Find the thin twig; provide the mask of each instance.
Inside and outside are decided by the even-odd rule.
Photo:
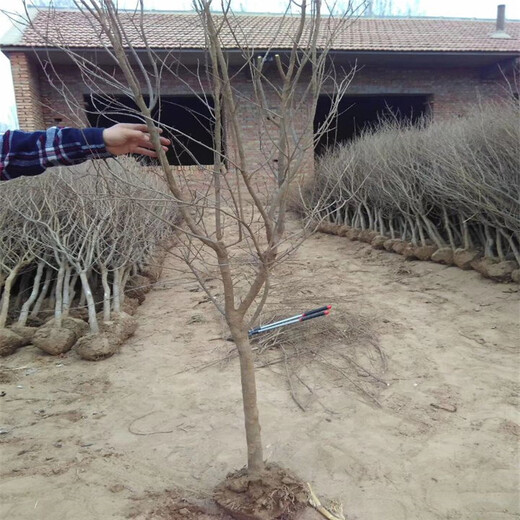
[[[147,432],[138,432],[133,430],[132,427],[136,422],[157,412],[153,411],[134,419],[130,424],[129,424],[127,429],[131,434],[139,436],[146,436],[158,434],[164,434],[173,433],[174,430],[157,431]]]

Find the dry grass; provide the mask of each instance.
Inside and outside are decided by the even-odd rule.
[[[259,368],[268,367],[279,372],[286,380],[293,400],[302,411],[306,411],[310,404],[318,399],[315,391],[319,386],[322,379],[332,380],[358,394],[373,404],[380,405],[377,399],[378,389],[387,385],[383,379],[386,368],[386,358],[378,344],[377,339],[369,319],[355,314],[341,313],[341,317],[323,317],[284,327],[258,335],[253,340],[253,347],[257,356],[256,363]],[[273,316],[268,322],[275,321],[281,318]],[[326,403],[319,403],[325,407]]]

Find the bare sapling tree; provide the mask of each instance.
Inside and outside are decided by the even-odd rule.
[[[146,265],[158,244],[171,230],[164,220],[175,222],[175,204],[161,196],[161,182],[157,179],[140,176],[140,168],[133,159],[112,161],[97,166],[77,167],[73,171],[63,168],[32,179],[19,179],[0,185],[0,219],[3,224],[1,239],[1,288],[2,334],[7,346],[0,355],[7,355],[22,344],[17,334],[33,335],[29,338],[39,348],[53,355],[64,353],[90,328],[93,343],[104,339],[96,336],[105,333],[106,324],[113,319],[113,285],[120,289],[115,307],[120,310],[124,301],[125,287],[131,273]],[[126,314],[117,317],[121,326],[107,335],[113,349],[102,355],[110,355],[135,326]],[[51,312],[54,317],[40,326],[42,330],[26,329],[27,324],[33,325],[49,317]],[[87,308],[89,327],[85,327],[78,319]],[[119,269],[124,273],[121,279],[113,274]],[[100,287],[104,289],[105,295],[100,298]],[[125,240],[116,240],[123,235]],[[13,330],[4,330],[7,325]]]
[[[319,160],[314,187],[308,189],[307,207],[311,208],[310,217],[314,219],[316,211],[335,224],[352,228],[348,233],[409,256],[457,264],[464,268],[473,267],[485,275],[502,280],[509,280],[520,263],[519,185],[518,181],[519,157],[516,149],[520,136],[518,124],[518,104],[506,94],[503,99],[476,107],[464,118],[438,122],[423,121],[418,127],[395,119],[384,120],[377,129],[366,130],[356,140],[340,145],[324,154]]]
[[[18,215],[14,212],[10,212],[7,210],[20,202],[20,197],[13,197],[14,193],[10,190],[9,192],[0,192],[0,207],[2,207],[0,214],[0,287],[2,291],[0,302],[0,329],[6,326],[11,302],[12,290],[14,284],[18,276],[23,268],[29,265],[34,258],[33,251],[30,242],[31,224]]]
[[[336,71],[329,52],[337,35],[351,21],[347,16],[331,17],[322,14],[322,0],[304,0],[300,3],[290,2],[286,14],[279,18],[271,41],[259,53],[227,1],[219,5],[222,13],[214,13],[211,0],[196,0],[194,6],[198,17],[193,19],[205,40],[205,58],[195,66],[187,66],[175,52],[159,53],[147,43],[149,27],[142,5],[135,13],[119,12],[113,0],[76,0],[76,6],[84,21],[98,36],[99,45],[112,62],[112,66],[104,67],[68,46],[53,27],[53,14],[49,14],[49,28],[43,32],[29,22],[30,28],[49,44],[63,49],[78,68],[91,92],[102,94],[127,114],[131,113],[147,124],[158,158],[159,167],[182,218],[182,226],[171,222],[171,227],[180,233],[179,255],[187,261],[189,269],[225,318],[239,354],[247,449],[247,469],[250,477],[258,477],[265,469],[258,409],[253,352],[248,335],[249,325],[256,320],[268,296],[270,274],[275,265],[288,255],[305,234],[307,228],[288,235],[286,228],[287,208],[306,172],[311,174],[315,141],[332,123],[341,99],[353,78],[353,70]],[[180,149],[196,161],[190,147],[202,144],[195,138],[160,122],[161,87],[166,80],[172,80],[196,96],[208,109],[210,116],[211,145],[201,143],[212,152],[211,165],[198,163],[197,176],[194,180],[171,165],[159,141],[158,124],[162,127]],[[253,157],[240,119],[246,105],[253,115],[257,126],[259,152]],[[314,119],[318,97],[326,85],[331,97],[332,112],[314,135]],[[65,83],[48,62],[47,71],[51,82],[66,98],[76,113],[82,103],[72,97]],[[220,282],[219,297],[205,282],[208,273],[216,273]],[[356,15],[362,13],[363,3],[349,3],[344,12]],[[121,94],[130,97],[136,109],[132,111],[120,102]],[[229,47],[237,49],[240,59],[230,62]],[[245,76],[250,78],[250,87],[242,88],[237,80]],[[114,267],[114,281],[124,277],[119,267]],[[116,306],[118,286],[115,282],[113,289],[112,297]],[[116,254],[109,260],[114,266]],[[115,74],[113,64],[120,70]]]

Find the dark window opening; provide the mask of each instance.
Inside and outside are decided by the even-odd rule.
[[[207,95],[204,100],[196,96],[162,96],[153,111],[152,117],[161,124],[171,128],[165,129],[163,135],[171,139],[172,144],[166,155],[171,165],[194,165],[198,164],[207,165],[213,164],[214,130],[215,123],[213,112],[214,105],[213,98]],[[135,102],[130,98],[123,96],[106,97],[94,95],[85,97],[88,120],[91,126],[106,127],[118,123],[143,122],[137,115]]]
[[[427,95],[380,95],[378,96],[344,96],[339,103],[338,115],[332,122],[328,130],[318,140],[315,147],[316,154],[320,154],[330,147],[354,139],[365,129],[375,127],[382,118],[390,116],[416,124],[423,116],[429,115],[431,96]],[[318,100],[314,124],[315,135],[330,113],[332,100],[329,95],[321,95]]]

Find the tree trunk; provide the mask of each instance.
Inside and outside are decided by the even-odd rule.
[[[87,271],[80,271],[79,274],[83,289],[87,302],[89,318],[89,322],[91,333],[95,334],[99,333],[99,328],[96,315],[96,311],[94,299],[91,290],[86,272]]]
[[[121,282],[120,268],[116,268],[113,273],[113,310],[116,314],[120,312],[120,280]]]
[[[425,223],[428,234],[434,242],[438,248],[442,248],[446,246],[445,242],[439,233],[438,233],[436,228],[431,221],[426,215],[421,215],[422,219]],[[421,244],[426,246],[426,243]],[[421,235],[421,241],[423,238]]]
[[[10,295],[13,284],[19,272],[20,266],[16,266],[10,273],[5,280],[4,286],[4,290],[2,300],[2,305],[0,311],[0,328],[4,328],[6,324],[7,320],[9,306],[10,300]]]
[[[520,265],[520,252],[518,248],[512,235],[506,234],[501,228],[500,231],[509,244],[509,245],[517,263]]]
[[[461,227],[461,232],[463,239],[463,248],[467,250],[471,249],[471,241],[467,224],[467,222],[464,218],[460,212],[459,215],[459,219]]]
[[[378,210],[378,214],[379,230],[379,234],[383,236],[385,236],[385,232],[386,232],[382,215],[382,211],[380,210]]]
[[[484,254],[485,256],[490,258],[494,256],[493,251],[494,241],[492,237],[489,228],[488,224],[484,224],[484,234],[485,238],[484,245]]]
[[[126,295],[125,294],[125,289],[129,278],[131,273],[132,267],[127,267],[129,268],[124,269],[121,276],[121,281],[119,289],[119,300],[121,306],[124,303]]]
[[[390,238],[395,239],[395,232],[393,224],[393,217],[390,217],[389,220],[389,226],[390,234]]]
[[[47,268],[46,276],[42,290],[30,314],[31,317],[36,317],[39,313],[43,303],[48,293],[53,273],[53,269]]]
[[[32,272],[27,272],[22,274],[17,295],[13,305],[16,310],[22,306],[22,302],[26,296],[27,291],[29,286],[29,281],[32,276]]]
[[[68,264],[65,270],[63,286],[63,292],[62,313],[63,317],[67,317],[69,313],[70,305],[70,282],[72,269]]]
[[[40,288],[40,284],[45,264],[41,260],[38,264],[37,271],[33,283],[33,288],[30,296],[27,300],[22,307],[19,317],[18,321],[18,325],[25,326],[29,313],[30,308],[37,298]]]
[[[82,290],[80,294],[80,296],[78,304],[78,308],[84,308],[86,303],[86,297],[84,291]]]
[[[363,201],[363,205],[366,211],[368,218],[368,228],[369,230],[373,230],[374,228],[374,223],[373,216],[371,210],[368,205],[364,202]]]
[[[450,222],[445,206],[442,207],[443,213],[443,219],[445,230],[447,234],[450,246],[453,250],[456,249],[456,246],[452,231],[451,229]]]
[[[110,298],[111,296],[110,285],[108,281],[108,271],[105,265],[101,265],[101,273],[102,283],[104,291],[103,310],[103,320],[106,322],[110,320],[111,303]]]
[[[70,282],[69,289],[69,294],[70,304],[74,303],[74,299],[76,294],[76,286],[77,282],[79,275],[78,277],[77,271],[72,278]]]
[[[63,283],[65,272],[65,265],[61,264],[59,269],[58,274],[55,291],[55,327],[60,328],[62,323],[62,312],[63,290]]]
[[[264,470],[265,466],[263,458],[263,450],[261,436],[261,432],[257,402],[255,372],[253,360],[253,355],[245,324],[239,317],[232,316],[229,323],[232,335],[238,350],[239,354],[244,415],[248,456],[248,472],[249,476],[257,476]]]
[[[496,244],[497,254],[500,261],[504,261],[506,259],[505,256],[502,243],[502,236],[497,226],[496,231]]]

